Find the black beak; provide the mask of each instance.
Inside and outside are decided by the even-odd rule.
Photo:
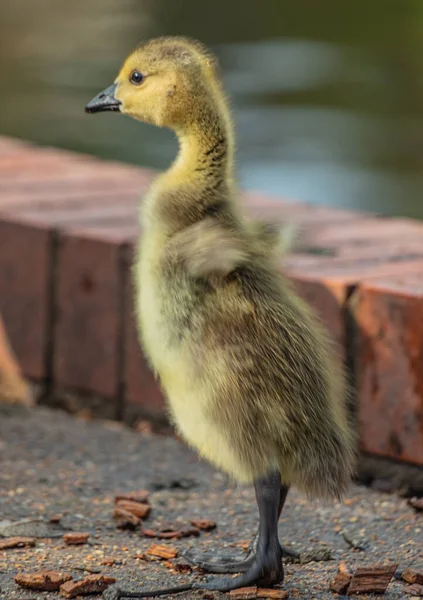
[[[105,111],[119,111],[121,103],[114,95],[116,90],[117,84],[115,83],[110,86],[96,96],[87,104],[85,108],[85,112],[90,113],[95,113]]]

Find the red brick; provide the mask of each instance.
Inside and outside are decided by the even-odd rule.
[[[53,240],[51,231],[45,227],[38,227],[5,219],[0,221],[0,312],[3,316],[9,338],[24,373],[29,377],[40,380],[46,376],[45,364],[48,341],[47,337],[50,308],[49,304],[50,262]]]
[[[359,248],[355,249],[349,247],[348,256],[332,257],[309,255],[291,255],[284,258],[283,270],[287,273],[292,281],[297,292],[313,307],[334,340],[341,352],[346,343],[346,338],[344,308],[348,297],[352,289],[361,281],[371,280],[383,276],[395,276],[401,273],[415,274],[423,271],[423,244],[420,250],[420,242],[409,254],[399,255],[395,252],[385,252],[385,248],[379,248],[368,255]]]
[[[119,356],[122,331],[121,326],[122,295],[121,250],[127,239],[115,227],[115,235],[111,236],[104,232],[100,227],[88,230],[69,230],[60,237],[57,266],[57,298],[58,312],[55,327],[54,381],[57,386],[88,391],[109,397],[116,397],[119,390]]]
[[[136,325],[134,300],[135,296],[130,268],[132,262],[133,250],[127,252],[127,262],[125,292],[126,301],[125,314],[125,333],[124,366],[126,415],[129,418],[138,413],[158,418],[163,417],[165,403],[158,384],[155,379],[142,352]]]
[[[423,294],[422,269],[419,274],[361,283],[349,302],[355,321],[355,355],[356,377],[359,400],[360,439],[363,451],[423,465]]]

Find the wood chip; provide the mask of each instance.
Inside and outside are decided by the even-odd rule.
[[[133,529],[140,525],[140,518],[136,516],[132,513],[120,507],[116,506],[114,510],[113,516],[119,528],[129,529]]]
[[[69,581],[60,586],[60,594],[66,598],[74,598],[81,595],[86,595],[100,593],[105,590],[116,581],[115,578],[102,575],[90,575],[82,580],[75,582]]]
[[[189,526],[185,526],[177,524],[167,524],[162,526],[156,530],[143,528],[142,532],[145,537],[163,539],[177,539],[187,537],[196,536],[200,536],[200,531],[197,527]]]
[[[142,534],[146,537],[153,538],[157,538],[160,536],[160,532],[159,531],[145,528],[142,529]],[[175,536],[173,537],[180,537],[180,535],[178,531],[176,531],[174,532]]]
[[[89,533],[81,532],[71,532],[63,535],[63,539],[66,545],[79,545],[86,544],[88,541],[90,535]]]
[[[143,528],[142,532],[145,537],[153,538],[166,539],[177,539],[183,537],[181,530],[177,529],[172,529],[164,531],[148,529]]]
[[[154,537],[161,539],[175,539],[182,538],[183,536],[181,530],[176,531],[175,529],[174,531],[160,532],[156,532],[156,534]]]
[[[136,491],[121,493],[114,498],[115,505],[122,500],[130,501],[139,503],[143,504],[147,504],[149,499],[149,492],[146,490],[138,490]]]
[[[109,566],[113,566],[114,564],[119,562],[119,559],[112,557],[104,557],[101,563],[103,565]]]
[[[346,593],[352,578],[352,575],[347,573],[338,571],[338,572],[334,580],[331,582],[330,587],[331,591],[340,594],[345,595]]]
[[[176,548],[169,546],[160,545],[156,544],[152,544],[145,554],[168,560],[178,557],[178,552]]]
[[[423,585],[423,571],[418,571],[412,568],[408,568],[403,571],[402,575],[402,579],[408,583],[411,584],[416,584]]]
[[[423,585],[416,584],[412,584],[414,585],[405,586],[404,591],[405,593],[415,597],[423,597]]]
[[[423,497],[419,498],[412,498],[408,499],[408,505],[418,512],[423,512]]]
[[[25,588],[40,591],[58,591],[61,585],[73,578],[69,573],[45,570],[31,573],[18,573],[14,579],[16,583]]]
[[[26,547],[35,546],[36,542],[36,538],[19,536],[14,536],[16,537],[11,537],[0,540],[0,550],[4,550],[14,548],[19,548]]]
[[[247,587],[235,589],[230,591],[229,595],[232,600],[248,600],[257,598],[257,589],[256,585],[251,587]]]
[[[374,565],[360,568],[358,568],[354,573],[347,590],[347,595],[376,593],[380,594],[384,594],[399,564],[390,564],[386,565],[378,564]]]
[[[204,519],[194,519],[190,520],[191,525],[192,525],[197,528],[204,531],[208,531],[212,530],[216,528],[216,522],[212,520]]]
[[[283,600],[287,599],[289,595],[288,591],[284,590],[276,589],[257,588],[257,598],[265,598],[272,599]]]
[[[200,535],[200,531],[197,527],[189,526],[185,526],[180,529],[180,533],[181,537],[185,537],[198,536]]]
[[[59,514],[54,514],[56,515],[52,515],[49,519],[49,522],[55,524],[59,524],[61,520],[63,517],[63,515]]]
[[[251,542],[251,540],[242,540],[233,544],[234,547],[238,547],[245,550],[248,550],[250,546]]]
[[[340,573],[348,575],[352,575],[351,571],[348,568],[345,562],[343,561],[340,562],[338,569],[338,573]]]
[[[149,513],[150,513],[151,507],[147,504],[129,500],[120,500],[116,503],[116,507],[125,510],[129,512],[137,517],[142,519],[148,517]]]

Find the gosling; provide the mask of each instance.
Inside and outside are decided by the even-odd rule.
[[[282,547],[278,539],[278,522],[290,485],[295,485],[313,498],[339,499],[346,490],[352,472],[354,443],[347,415],[345,379],[341,368],[335,361],[324,332],[304,302],[297,297],[278,267],[275,237],[270,229],[247,222],[240,210],[234,176],[234,134],[229,108],[220,80],[216,58],[199,42],[180,37],[163,37],[141,44],[125,61],[114,83],[87,103],[86,112],[117,111],[141,121],[174,130],[179,141],[179,154],[170,168],[156,179],[141,206],[142,233],[133,270],[135,280],[137,322],[144,351],[167,396],[171,418],[182,437],[203,457],[241,483],[253,483],[259,512],[259,529],[245,557],[186,553],[191,562],[213,573],[240,573],[237,577],[219,578],[176,588],[115,596],[145,597],[197,588],[224,591],[251,585],[272,586],[283,582]]]

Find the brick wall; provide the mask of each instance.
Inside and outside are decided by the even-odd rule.
[[[73,409],[91,406],[104,415],[119,418],[142,414],[160,418],[164,413],[164,402],[139,349],[133,318],[132,285],[129,272],[134,242],[138,233],[136,207],[153,174],[146,170],[56,150],[40,148],[12,139],[0,138],[0,310],[12,345],[26,376],[42,385],[47,398],[55,398]],[[271,216],[300,225],[307,246],[286,258],[284,266],[302,296],[313,305],[328,328],[348,364],[355,385],[361,448],[369,453],[423,465],[423,223],[403,218],[389,218],[273,199],[260,194],[246,193],[243,198],[247,211],[254,215]]]

